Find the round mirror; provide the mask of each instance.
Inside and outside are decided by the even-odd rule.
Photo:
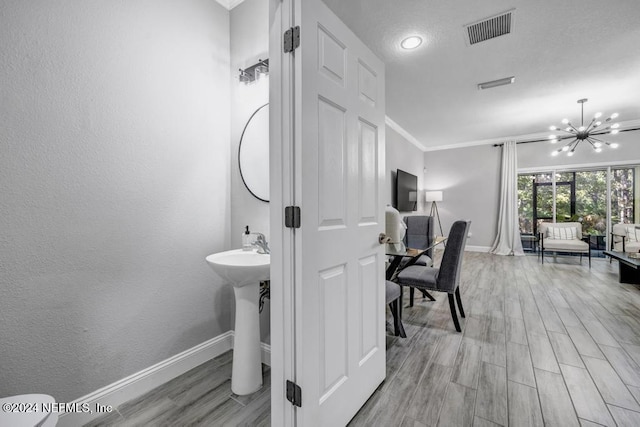
[[[240,173],[244,184],[251,194],[259,200],[269,202],[269,111],[267,103],[257,109],[251,116],[246,124],[241,137],[238,154]]]

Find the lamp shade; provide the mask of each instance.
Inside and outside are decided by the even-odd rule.
[[[443,192],[441,191],[426,191],[425,194],[425,200],[428,202],[439,202],[443,200]]]

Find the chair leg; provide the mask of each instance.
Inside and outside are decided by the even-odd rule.
[[[421,290],[423,296],[428,298],[432,301],[436,301],[434,297],[428,292],[425,290]]]
[[[589,264],[589,268],[591,268],[591,251],[589,248],[588,256]]]
[[[406,339],[406,333],[403,326],[401,319],[400,304],[401,306],[400,299],[396,299],[389,304],[394,321],[394,332],[395,336],[399,336]]]
[[[458,320],[456,312],[455,304],[454,299],[454,295],[448,292],[448,296],[451,313],[454,324],[457,332],[461,332],[461,329]]]
[[[411,287],[410,288],[410,300],[409,307],[413,307],[414,303],[414,296],[415,288]]]
[[[456,288],[455,294],[459,311],[462,318],[465,318],[465,315],[461,299],[460,293],[459,288]]]

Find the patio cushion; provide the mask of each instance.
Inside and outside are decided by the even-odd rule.
[[[583,241],[575,239],[571,240],[563,239],[544,239],[543,246],[545,250],[554,250],[574,252],[589,252],[589,244]]]
[[[640,242],[636,241],[637,242],[629,242],[625,243],[625,252],[639,252],[640,250]]]
[[[560,227],[548,226],[548,238],[552,239],[567,240],[572,240],[577,239],[577,227]]]
[[[640,240],[640,230],[637,229],[635,225],[629,225],[631,226],[626,226],[626,236],[628,240],[628,242],[639,242]]]

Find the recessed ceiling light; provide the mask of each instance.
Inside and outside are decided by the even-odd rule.
[[[405,38],[401,43],[401,47],[405,49],[414,49],[421,45],[422,41],[422,38],[418,36],[412,36]]]

